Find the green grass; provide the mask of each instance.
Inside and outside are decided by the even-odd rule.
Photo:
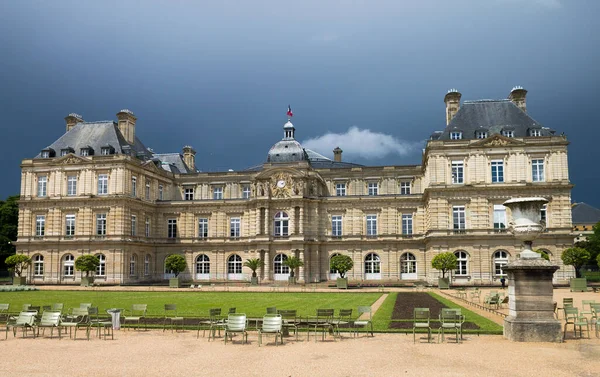
[[[397,331],[395,330],[389,329],[389,324],[397,297],[397,293],[393,292],[388,294],[388,296],[373,317],[373,324],[374,330],[382,332]]]
[[[260,317],[266,313],[266,307],[274,306],[280,309],[297,309],[299,316],[315,315],[316,308],[332,308],[336,309],[346,308],[355,310],[360,305],[371,305],[380,297],[382,293],[278,293],[256,292],[122,292],[100,291],[87,292],[77,291],[45,291],[0,292],[0,303],[10,303],[11,312],[18,312],[24,303],[41,306],[56,303],[63,303],[65,308],[79,307],[80,303],[90,302],[101,310],[117,307],[127,309],[133,304],[148,304],[148,316],[164,316],[164,304],[170,303],[177,304],[179,314],[192,317],[207,316],[209,308],[221,308],[226,313],[230,307],[236,307],[238,313],[245,313],[250,317]]]

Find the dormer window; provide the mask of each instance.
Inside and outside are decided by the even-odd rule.
[[[91,156],[95,153],[93,153],[93,149],[89,146],[88,146],[80,149],[80,155],[83,156]]]
[[[114,148],[112,146],[108,145],[108,146],[101,147],[101,155],[109,155],[114,154]]]
[[[61,149],[61,156],[65,156],[69,154],[70,153],[74,153],[74,149],[70,147],[66,147],[68,148]]]
[[[453,140],[458,140],[462,139],[462,132],[458,131],[455,131],[450,133],[450,139]]]
[[[529,136],[534,137],[538,137],[542,136],[541,129],[530,129],[529,132]]]
[[[55,157],[55,151],[51,148],[46,148],[48,149],[43,149],[41,152],[41,158],[50,158]]]
[[[514,131],[512,130],[503,130],[502,132],[502,136],[509,137],[509,138],[513,138],[514,136]]]
[[[486,131],[476,131],[475,135],[476,139],[484,139],[488,137],[488,135]]]

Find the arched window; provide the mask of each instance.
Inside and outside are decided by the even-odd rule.
[[[96,275],[99,276],[105,276],[106,274],[106,259],[105,255],[101,254],[97,254],[96,256],[97,256],[99,260],[99,263],[98,267],[96,271]]]
[[[331,261],[335,256],[342,255],[339,253],[335,253],[331,255],[329,260],[330,264],[330,274],[338,274],[338,271],[332,268],[331,265]]]
[[[136,274],[136,268],[137,256],[136,254],[132,254],[132,255],[130,258],[129,271],[129,275],[131,276],[135,276]]]
[[[235,254],[232,254],[228,259],[227,266],[229,275],[230,274],[241,274],[242,272],[242,259],[239,255]]]
[[[150,270],[151,256],[150,254],[146,254],[145,256],[144,265],[144,275],[146,276],[150,275]]]
[[[504,276],[506,275],[503,270],[504,266],[509,263],[508,262],[508,258],[509,256],[507,251],[501,250],[499,250],[494,253],[493,257],[494,269],[494,275],[500,277],[500,276]]]
[[[163,279],[170,279],[176,277],[175,273],[171,270],[167,268],[166,263],[167,258],[172,254],[170,254],[166,256],[165,257],[163,261],[163,268],[164,272],[163,275]]]
[[[380,274],[380,258],[377,254],[373,253],[369,253],[365,258],[365,273],[368,274]]]
[[[279,237],[288,236],[289,232],[289,217],[287,213],[283,212],[277,212],[274,218],[274,235],[275,237]]]
[[[400,258],[400,272],[403,276],[406,274],[410,275],[414,274],[416,279],[417,269],[417,257],[412,253],[404,253]]]
[[[277,254],[274,259],[274,265],[273,263],[274,268],[274,272],[276,275],[281,274],[289,274],[289,267],[282,263],[288,259],[287,255],[283,254]]]
[[[457,258],[457,268],[454,273],[455,276],[464,276],[468,275],[468,254],[464,251],[458,251],[454,253]]]
[[[70,276],[68,277],[74,276],[74,256],[71,254],[66,254],[63,258],[63,272],[64,276]]]
[[[204,254],[200,254],[196,259],[196,274],[198,274],[205,275],[210,274],[210,260],[208,256]]]
[[[35,255],[33,259],[34,261],[33,265],[34,269],[34,276],[43,276],[44,274],[44,258],[42,255],[38,254],[36,255]]]

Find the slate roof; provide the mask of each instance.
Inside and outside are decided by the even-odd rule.
[[[544,127],[525,112],[518,107],[510,100],[489,100],[467,101],[464,102],[447,127],[440,134],[434,133],[431,139],[450,140],[450,132],[457,131],[462,132],[462,139],[476,139],[475,133],[479,130],[488,132],[488,137],[494,134],[499,134],[504,130],[514,130],[514,137],[520,138],[529,136],[529,129],[540,129],[542,136],[549,136],[553,134],[554,130]]]
[[[154,158],[160,161],[160,167],[165,170],[174,173],[179,174],[183,173],[183,174],[192,172],[187,166],[183,160],[183,156],[178,153],[166,153],[164,154],[153,154]]]
[[[134,145],[128,143],[124,138],[119,130],[116,122],[110,121],[101,121],[97,122],[84,122],[76,124],[71,130],[67,132],[47,147],[54,150],[59,157],[62,149],[72,148],[75,154],[79,155],[81,148],[91,147],[94,151],[94,155],[100,155],[102,147],[110,146],[114,148],[115,154],[121,154],[129,148],[132,152],[133,156],[146,160],[151,158],[152,154],[136,136]],[[34,158],[40,158],[42,153],[40,153]]]
[[[600,222],[600,209],[596,208],[585,203],[581,202],[582,203],[575,203],[572,207],[572,222],[574,225],[581,224],[595,224]]]
[[[308,158],[308,161],[313,168],[318,169],[326,169],[345,168],[360,167],[364,165],[346,162],[337,162],[330,159],[312,150],[304,148],[304,152]],[[263,168],[263,164],[258,164],[242,170],[245,171],[261,171]]]

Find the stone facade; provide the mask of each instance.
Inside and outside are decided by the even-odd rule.
[[[247,170],[214,173],[196,172],[195,151],[187,145],[181,154],[162,155],[144,151],[134,134],[136,119],[131,111],[122,109],[114,126],[102,124],[110,132],[120,133],[120,145],[96,146],[96,154],[83,153],[84,135],[95,126],[71,115],[67,119],[67,134],[35,158],[22,161],[18,251],[34,258],[34,265],[28,271],[28,283],[61,284],[78,283],[81,275],[71,267],[73,258],[88,253],[99,255],[103,261],[95,280],[101,284],[140,284],[165,281],[171,275],[163,269],[165,257],[176,252],[185,256],[189,269],[181,275],[187,281],[249,280],[251,271],[241,264],[249,258],[261,257],[265,264],[258,273],[262,281],[287,280],[288,270],[279,261],[294,254],[305,262],[296,274],[299,282],[317,282],[336,278],[329,268],[330,257],[337,253],[351,256],[355,267],[348,274],[349,280],[368,283],[425,281],[436,282],[440,272],[431,268],[431,259],[440,252],[452,251],[462,258],[460,268],[452,274],[453,284],[499,285],[502,265],[516,258],[521,244],[505,231],[511,214],[500,205],[512,197],[543,197],[549,200],[545,215],[547,230],[534,244],[534,249],[543,249],[560,268],[553,280],[559,283],[574,275],[571,267],[563,266],[559,254],[573,243],[566,136],[550,134],[522,137],[491,132],[483,138],[432,139],[427,142],[421,166],[364,166],[341,162],[341,149],[333,161],[306,149],[302,156],[280,156],[283,144],[268,157],[268,162]],[[286,146],[295,136],[290,121],[284,129]],[[67,150],[57,157],[53,145]],[[455,111],[457,118],[467,105]],[[499,180],[498,165],[503,169]]]

